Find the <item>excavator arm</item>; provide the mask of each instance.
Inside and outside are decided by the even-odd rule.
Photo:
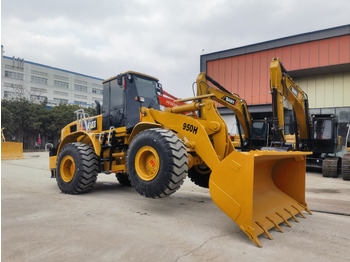
[[[243,130],[245,137],[249,143],[249,141],[251,138],[251,132],[252,122],[251,117],[248,110],[246,101],[237,94],[230,92],[213,79],[207,75],[203,72],[198,75],[196,82],[197,82],[197,95],[213,94],[214,96],[211,98],[215,101],[232,110],[235,114],[236,118],[240,124]],[[218,88],[211,87],[207,82],[207,79],[208,80]],[[241,145],[243,145],[242,141],[242,137],[240,133],[241,140]],[[240,132],[240,128],[238,128],[239,132]]]
[[[283,103],[285,99],[291,104],[297,121],[300,141],[304,147],[311,147],[311,119],[309,111],[308,100],[307,94],[297,85],[289,75],[278,58],[274,58],[270,65],[270,75],[271,81],[270,85],[272,96],[273,124],[272,132],[273,134],[273,141],[283,143],[285,142],[284,125],[284,108]],[[297,147],[299,144],[297,141]]]

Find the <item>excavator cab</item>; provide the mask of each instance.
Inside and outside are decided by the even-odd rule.
[[[313,131],[312,143],[313,153],[336,153],[338,150],[338,120],[335,115],[326,115],[312,115],[313,128],[312,133]]]
[[[252,128],[251,143],[251,147],[256,148],[261,148],[267,146],[268,142],[268,139],[269,125],[266,120],[253,120],[252,123]]]
[[[128,71],[112,78],[108,79],[103,82],[103,109],[102,113],[103,121],[102,119],[103,130],[108,130],[112,125],[114,128],[125,126],[127,130],[131,130],[136,124],[140,122],[140,108],[145,107],[160,110],[158,94],[162,92],[161,84],[157,78],[132,71]]]

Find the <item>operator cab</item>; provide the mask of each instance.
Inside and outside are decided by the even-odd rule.
[[[266,147],[268,144],[268,124],[266,120],[252,120],[252,127],[251,144],[253,148],[257,148]]]
[[[103,97],[102,126],[103,130],[107,130],[112,126],[116,128],[125,126],[127,130],[132,129],[136,124],[140,122],[140,108],[145,107],[160,110],[158,95],[162,92],[161,84],[157,78],[132,71],[129,71],[103,81]]]
[[[312,115],[313,128],[312,133],[313,153],[335,153],[337,150],[338,128],[338,118],[334,115]]]

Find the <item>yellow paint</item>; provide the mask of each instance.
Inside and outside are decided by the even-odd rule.
[[[67,183],[71,181],[74,177],[75,171],[75,162],[72,156],[68,155],[67,154],[62,160],[60,164],[60,175],[63,181]]]
[[[137,173],[139,177],[145,181],[149,181],[154,179],[157,175],[159,170],[160,164],[159,156],[158,155],[157,151],[153,148],[149,146],[143,146],[137,153],[135,157],[135,168]]]
[[[258,236],[283,222],[307,209],[305,199],[305,153],[299,152],[250,151],[245,153],[234,151],[213,169],[210,177],[209,186],[211,196],[216,205],[226,213],[230,218],[234,220],[253,242],[261,246]]]
[[[22,159],[24,158],[23,153],[23,143],[15,142],[1,142],[1,159],[3,160],[18,159]]]

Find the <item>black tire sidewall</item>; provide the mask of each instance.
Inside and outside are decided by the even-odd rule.
[[[138,134],[133,140],[130,146],[127,157],[127,166],[129,177],[131,184],[135,189],[136,191],[145,196],[154,198],[163,197],[164,192],[167,190],[167,186],[169,183],[169,174],[173,174],[174,162],[173,149],[169,146],[169,142],[165,136],[163,136],[165,130],[161,129],[148,129]],[[142,179],[137,173],[135,167],[135,160],[137,152],[144,146],[149,146],[153,148],[157,152],[159,159],[159,169],[157,175],[151,180],[147,181]],[[186,157],[187,160],[187,154]]]
[[[201,171],[201,167],[197,166],[193,166],[188,172],[188,176],[193,183],[201,187],[205,188],[209,188],[209,181],[211,173],[211,171],[208,166],[205,170],[202,169]]]
[[[134,187],[141,188],[141,191],[147,191],[145,192],[151,191],[152,187],[160,188],[158,187],[161,186],[164,176],[166,171],[166,167],[170,164],[166,156],[166,153],[164,149],[160,144],[163,141],[156,140],[155,142],[153,136],[149,137],[146,135],[152,132],[147,132],[140,133],[138,137],[135,137],[133,147],[130,148],[128,155],[128,169],[130,173],[129,176]],[[152,180],[148,181],[142,179],[137,173],[135,167],[135,160],[137,152],[144,146],[149,146],[156,150],[159,158],[159,169],[157,174]],[[152,193],[157,194],[157,191]]]
[[[83,146],[88,150],[84,150],[86,151],[91,150],[91,147],[85,144],[81,143],[71,143],[64,146],[58,155],[56,173],[56,180],[59,187],[63,193],[71,194],[75,194],[82,193],[86,192],[88,190],[80,190],[78,189],[81,184],[84,177],[84,172],[83,157],[81,154],[81,149],[79,149],[79,146]],[[62,178],[60,172],[60,168],[62,160],[65,156],[70,156],[73,158],[75,166],[75,172],[71,181],[65,182]],[[97,170],[95,170],[96,174],[97,177]],[[95,153],[92,150],[91,153]]]

